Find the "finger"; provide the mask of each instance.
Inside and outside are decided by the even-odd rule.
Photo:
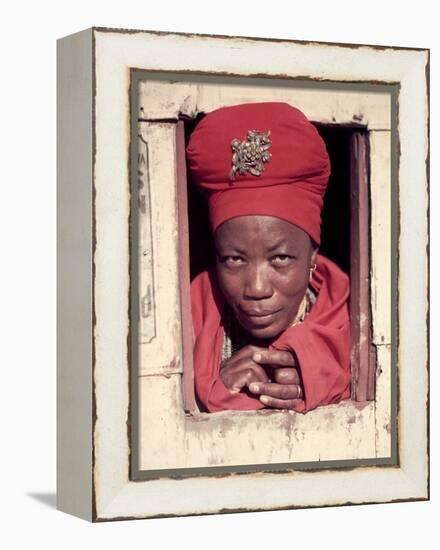
[[[292,409],[303,401],[300,399],[293,399],[285,400],[279,399],[265,395],[260,395],[260,401],[265,405],[272,408],[287,409]]]
[[[251,361],[249,361],[244,364],[242,363],[231,368],[231,374],[238,374],[243,372],[247,373],[247,375],[249,382],[265,383],[269,382],[269,378],[265,369],[259,365],[256,364]]]
[[[256,353],[262,353],[269,350],[266,348],[253,345],[246,345],[235,353],[233,357],[242,358],[247,357],[252,358],[253,354]]]
[[[287,385],[274,383],[261,383],[252,381],[249,388],[252,393],[257,393],[261,395],[267,395],[267,396],[285,400],[292,399],[299,399],[303,397],[303,394],[301,386],[296,384],[291,384]]]
[[[254,353],[260,353],[268,350],[264,348],[252,345],[248,345],[235,352],[230,358],[223,362],[224,366],[242,365],[243,360],[250,360],[254,364],[256,364],[252,359]]]
[[[292,353],[287,351],[275,350],[264,350],[255,352],[252,357],[255,362],[259,364],[271,365],[275,367],[291,367],[296,366],[296,362],[294,357]]]
[[[231,385],[231,391],[235,393],[240,391],[243,387],[248,386],[248,387],[254,383],[266,383],[268,379],[266,374],[262,368],[258,367],[250,367],[240,371],[235,374],[234,380]]]
[[[301,381],[298,370],[295,368],[274,368],[272,374],[274,381],[281,384],[295,384],[299,385]]]

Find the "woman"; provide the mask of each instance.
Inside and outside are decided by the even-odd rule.
[[[255,103],[222,108],[207,115],[192,133],[187,149],[187,157],[192,180],[207,196],[210,220],[216,249],[216,267],[195,277],[191,287],[194,334],[194,370],[197,395],[208,411],[272,408],[292,409],[303,412],[348,398],[350,390],[350,343],[348,306],[349,284],[347,276],[332,262],[318,254],[322,203],[330,172],[330,163],[324,143],[315,128],[299,110],[285,103]]]

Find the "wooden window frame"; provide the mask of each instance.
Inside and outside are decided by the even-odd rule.
[[[351,212],[350,229],[350,256],[351,260],[350,271],[350,305],[352,348],[351,361],[352,383],[351,391],[352,399],[359,402],[375,399],[376,352],[371,340],[372,327],[371,310],[371,273],[370,252],[371,246],[369,177],[368,136],[367,132],[354,132],[351,137],[350,150],[350,183],[351,195],[350,208]]]

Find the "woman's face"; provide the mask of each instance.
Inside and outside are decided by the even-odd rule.
[[[314,264],[316,253],[313,249],[310,237],[298,227],[281,219],[269,216],[241,216],[224,222],[214,234],[217,260],[217,270],[220,287],[241,326],[257,339],[271,339],[276,337],[292,324],[307,288],[310,274],[310,268]]]

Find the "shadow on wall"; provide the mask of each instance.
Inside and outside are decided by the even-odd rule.
[[[27,493],[27,496],[49,507],[49,508],[56,509],[56,493]]]

